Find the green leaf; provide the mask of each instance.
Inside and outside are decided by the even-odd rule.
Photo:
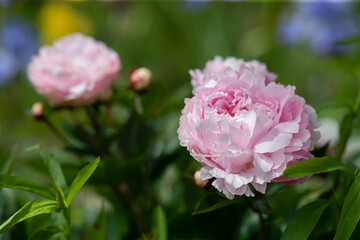
[[[12,169],[13,162],[18,148],[17,145],[14,145],[14,146],[7,155],[4,159],[0,160],[0,174],[10,174]]]
[[[66,211],[68,209],[68,205],[65,198],[63,191],[54,183],[54,187],[56,195],[56,199],[64,211]]]
[[[350,169],[349,169],[337,159],[332,157],[326,156],[325,157],[319,158],[315,158],[304,161],[299,162],[292,165],[287,168],[284,172],[282,176],[283,177],[302,177],[314,174],[329,172],[338,170],[346,172],[350,174],[351,175],[353,174]]]
[[[339,134],[339,141],[337,145],[337,157],[340,158],[341,158],[346,146],[346,144],[351,134],[353,126],[354,120],[355,115],[351,112],[347,112],[343,117],[340,123]]]
[[[61,207],[59,205],[57,201],[51,200],[34,200],[29,202],[25,205],[12,216],[5,222],[0,226],[0,233],[4,232],[6,230],[16,224],[22,221],[27,219],[41,214],[50,213],[60,212],[61,211]]]
[[[58,228],[50,226],[51,227],[46,227],[38,231],[32,235],[30,236],[29,240],[47,240],[56,239],[58,236],[63,235],[62,231]]]
[[[161,240],[167,240],[167,234],[168,236],[167,229],[167,222],[165,213],[162,208],[161,206],[157,206],[154,210],[154,211],[153,215],[155,228],[154,231],[155,232],[157,237],[154,239]]]
[[[329,202],[326,200],[316,200],[309,203],[298,210],[295,215],[290,221],[285,230],[280,240],[303,240],[307,239],[316,225],[323,213],[325,209],[329,206]]]
[[[340,219],[338,225],[335,237],[334,239],[337,240],[349,239],[357,224],[360,218],[360,176],[356,176],[345,199],[343,207],[340,215]]]
[[[67,192],[67,186],[65,178],[61,167],[60,164],[56,158],[51,154],[50,156],[44,156],[44,159],[47,166],[50,174],[52,178],[56,185],[60,187],[63,191],[63,192]]]
[[[103,206],[98,216],[93,225],[86,229],[83,234],[80,238],[80,240],[105,240],[106,238],[106,217],[104,209],[104,207]]]
[[[60,164],[56,158],[51,154],[52,155],[47,155],[43,149],[40,145],[36,145],[26,149],[29,150],[27,151],[36,149],[39,150],[40,154],[42,157],[48,169],[48,171],[51,177],[57,186],[58,186],[66,193],[68,189],[67,190],[67,186],[65,178]]]
[[[99,156],[98,158],[89,163],[89,164],[80,170],[73,182],[71,186],[68,194],[66,198],[66,201],[69,206],[70,204],[70,203],[75,196],[89,178],[93,173],[99,164],[100,160]]]
[[[41,196],[45,198],[54,200],[55,198],[54,194],[46,187],[35,182],[24,178],[13,176],[0,174],[0,186],[3,187],[21,190],[25,191]]]

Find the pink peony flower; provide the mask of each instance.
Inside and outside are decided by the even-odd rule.
[[[237,71],[239,70],[241,66],[245,65],[246,67],[250,68],[257,74],[261,74],[265,79],[265,83],[268,84],[276,80],[277,76],[276,74],[267,71],[267,68],[265,64],[261,63],[256,60],[249,61],[245,61],[242,59],[237,59],[233,57],[228,57],[224,59],[220,56],[216,56],[212,61],[207,62],[204,70],[202,71],[198,69],[192,70],[189,71],[191,77],[191,81],[193,88],[193,93],[195,94],[198,88],[204,85],[207,81],[212,80],[217,80],[214,78],[214,74],[221,72],[227,68],[230,68]]]
[[[283,171],[290,165],[299,161],[304,161],[313,157],[309,152],[313,147],[320,135],[313,130],[317,127],[315,110],[310,106],[305,104],[305,100],[295,94],[295,87],[266,82],[265,73],[254,67],[243,64],[237,68],[230,67],[220,70],[208,63],[207,69],[215,69],[215,72],[207,71],[207,75],[212,75],[202,86],[197,88],[195,96],[190,99],[185,99],[186,106],[182,111],[178,133],[181,145],[186,146],[191,155],[204,166],[201,169],[201,176],[203,180],[214,178],[212,185],[230,199],[237,195],[255,196],[249,187],[250,183],[255,190],[264,193],[268,182],[276,181],[290,184],[305,180],[293,178],[281,178]],[[228,58],[226,61],[231,62]]]
[[[61,106],[83,106],[91,104],[100,99],[108,99],[111,95],[111,84],[118,76],[121,65],[120,60],[116,52],[108,48],[101,42],[96,41],[92,38],[76,33],[60,39],[53,44],[53,46],[48,46],[41,48],[39,54],[33,58],[28,68],[28,73],[30,81],[39,94],[43,95],[52,105]]]

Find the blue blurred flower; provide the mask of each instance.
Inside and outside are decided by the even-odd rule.
[[[359,19],[354,16],[353,9],[353,4],[350,2],[317,2],[299,2],[295,4],[295,12],[292,14],[283,16],[280,20],[278,28],[279,38],[280,42],[285,45],[294,45],[307,42],[315,52],[322,55],[336,53],[344,53],[351,49],[351,46],[337,44],[338,41],[345,39],[354,37],[359,34],[359,28],[357,27],[359,23]]]
[[[23,20],[17,19],[10,19],[4,22],[6,23],[2,27],[0,34],[0,45],[9,52],[14,55],[17,60],[18,64],[20,65],[20,69],[24,69],[29,61],[31,60],[32,55],[36,54],[38,47],[38,39],[37,34],[33,26]]]
[[[0,50],[0,86],[8,82],[14,78],[17,72],[17,66],[16,61],[12,54],[2,50]]]
[[[38,47],[38,38],[37,33],[31,24],[20,19],[10,18],[5,21],[0,27],[0,85],[4,83],[9,81],[15,77],[17,72],[26,72],[26,68],[28,63],[33,55],[36,54]]]
[[[180,3],[186,12],[191,13],[199,13],[206,9],[206,8],[208,4],[209,0],[184,0],[186,1],[181,1]]]
[[[18,0],[0,0],[0,6],[5,6],[6,7],[11,5],[12,4],[16,3]]]

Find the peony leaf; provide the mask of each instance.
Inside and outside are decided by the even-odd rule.
[[[163,240],[167,240],[168,236],[167,229],[167,222],[165,213],[162,208],[161,206],[157,206],[154,210],[153,216],[154,224],[154,235],[158,236],[153,239]]]
[[[100,160],[99,156],[98,158],[94,160],[80,170],[73,182],[71,186],[68,194],[66,198],[67,205],[71,205],[70,204],[72,200],[85,183],[93,173],[99,164]]]
[[[329,172],[338,170],[346,172],[352,175],[353,174],[350,169],[349,169],[337,159],[332,157],[326,156],[325,157],[319,158],[315,158],[304,161],[299,162],[287,167],[282,176],[283,177],[302,177],[314,174]]]
[[[56,185],[60,187],[63,191],[63,192],[67,192],[67,186],[66,182],[61,166],[59,162],[52,154],[48,156],[40,145],[36,145],[26,149],[29,150],[27,151],[36,149],[39,150],[40,154],[42,157],[48,169],[49,173]]]
[[[12,216],[5,222],[0,226],[0,233],[4,232],[6,230],[16,224],[22,221],[35,216],[46,213],[52,213],[61,212],[61,208],[58,203],[58,202],[53,200],[49,200],[45,199],[47,200],[34,200],[29,202],[25,205]]]
[[[340,215],[340,219],[338,225],[335,237],[334,239],[336,240],[349,239],[351,236],[360,218],[360,175],[355,177],[355,178],[345,199],[343,207]]]
[[[46,227],[36,232],[32,235],[30,236],[29,240],[47,240],[58,239],[59,236],[64,234],[63,233],[60,229],[59,229],[55,227]]]
[[[54,200],[55,199],[55,195],[46,187],[35,182],[24,178],[13,176],[0,174],[0,186],[3,187],[20,190],[26,191],[43,197],[45,198]]]
[[[329,202],[326,200],[316,200],[309,203],[298,210],[290,221],[285,230],[280,240],[303,240],[307,239],[316,225],[323,213],[325,209],[329,206]]]

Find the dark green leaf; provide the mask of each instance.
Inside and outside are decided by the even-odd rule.
[[[104,209],[104,207],[103,207],[100,212],[98,216],[93,225],[86,229],[80,239],[81,240],[105,240],[106,238],[106,217]]]
[[[66,198],[66,201],[69,206],[70,204],[70,203],[75,196],[89,178],[93,173],[99,164],[100,160],[99,156],[98,158],[89,163],[89,164],[80,170],[76,177],[71,186],[68,194]]]
[[[46,213],[52,213],[59,212],[61,211],[61,207],[59,205],[57,201],[51,200],[34,200],[29,202],[25,205],[12,216],[5,222],[0,226],[0,233],[4,232],[6,230],[16,224],[22,221],[35,216]]]
[[[153,215],[154,219],[154,223],[155,227],[154,232],[157,237],[154,239],[161,240],[167,240],[167,234],[168,236],[167,229],[167,222],[165,213],[161,207],[162,206],[157,206],[154,211]]]
[[[356,176],[345,199],[343,207],[341,213],[335,237],[335,240],[349,239],[357,224],[360,218],[360,176]]]
[[[303,240],[307,239],[319,220],[325,209],[329,206],[329,202],[326,200],[316,200],[309,203],[298,210],[295,215],[290,221],[285,230],[280,240]]]
[[[315,174],[329,172],[338,170],[346,172],[352,175],[352,172],[336,158],[325,156],[326,157],[319,158],[315,158],[300,162],[294,164],[288,167],[284,172],[282,176],[283,177],[301,177],[310,175]]]
[[[55,198],[54,194],[46,187],[39,184],[33,181],[23,178],[14,176],[4,175],[0,174],[0,186],[8,188],[16,189],[25,191],[41,196],[45,198],[54,200]]]
[[[29,240],[49,240],[54,239],[59,236],[63,234],[61,230],[55,227],[46,227],[38,231],[32,235],[30,236]]]

